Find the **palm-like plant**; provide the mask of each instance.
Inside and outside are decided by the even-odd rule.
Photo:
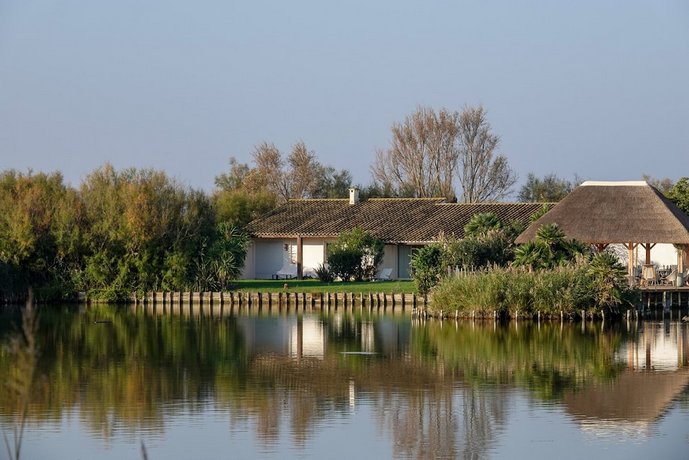
[[[615,256],[606,252],[602,252],[593,258],[588,268],[587,273],[591,277],[595,293],[596,304],[600,307],[608,307],[620,304],[622,300],[622,295],[625,289],[626,281],[626,272]]]

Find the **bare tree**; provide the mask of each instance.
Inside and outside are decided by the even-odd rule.
[[[668,178],[659,179],[655,178],[648,174],[643,174],[642,179],[665,195],[669,195],[668,194],[672,188],[673,188],[674,184],[672,180]]]
[[[444,196],[448,198],[454,198],[453,179],[457,164],[458,152],[457,145],[460,114],[443,108],[436,113],[432,108],[420,107],[401,124],[395,123],[392,127],[392,141],[389,149],[377,151],[376,159],[371,169],[374,179],[384,188],[393,190],[399,195],[410,195],[420,197]]]
[[[309,151],[303,141],[299,141],[293,147],[288,159],[288,163],[290,167],[289,174],[286,174],[289,191],[289,198],[307,198],[315,195],[319,184],[319,180],[323,173],[323,168],[317,160],[314,151]]]
[[[255,183],[251,185],[258,188],[264,188],[285,200],[290,199],[290,190],[283,169],[283,162],[281,153],[277,147],[271,143],[263,142],[256,146],[253,155],[255,166],[251,179]]]
[[[502,155],[495,156],[495,151],[499,143],[499,137],[491,132],[490,125],[486,118],[486,113],[483,107],[466,107],[459,118],[459,141],[458,176],[462,193],[461,200],[467,203],[499,200],[509,195],[511,187],[516,183],[516,176],[509,166],[506,157]]]

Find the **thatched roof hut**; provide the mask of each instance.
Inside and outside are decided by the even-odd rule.
[[[556,223],[568,237],[590,244],[631,243],[660,243],[689,244],[689,217],[659,191],[644,181],[610,182],[601,182],[587,181],[573,191],[547,213],[530,225],[517,239],[516,243],[524,243],[533,239],[539,227],[544,224]]]
[[[520,244],[533,240],[539,227],[545,224],[557,224],[567,237],[596,246],[600,251],[610,244],[619,243],[624,244],[630,252],[629,265],[629,274],[633,274],[633,261],[632,252],[639,245],[646,250],[645,264],[650,264],[650,250],[658,243],[668,243],[685,246],[689,244],[689,217],[655,188],[643,181],[604,182],[588,181],[579,186],[548,212],[529,226],[515,241]],[[680,257],[680,271],[682,261]]]

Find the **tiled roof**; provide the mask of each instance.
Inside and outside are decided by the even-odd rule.
[[[453,235],[459,238],[463,237],[463,229],[474,214],[491,212],[496,214],[503,222],[518,220],[527,224],[531,215],[542,207],[542,203],[481,203],[475,204],[445,203],[443,199],[396,199],[381,198],[365,200],[351,206],[348,199],[317,199],[291,200],[249,224],[249,231],[253,236],[266,238],[277,237],[294,237],[298,235],[308,237],[335,237],[343,231],[355,228],[363,228],[383,240],[389,242],[427,242],[436,239],[439,234]]]

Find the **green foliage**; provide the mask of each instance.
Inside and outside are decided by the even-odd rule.
[[[451,268],[458,267],[471,270],[494,265],[504,266],[512,260],[514,256],[514,235],[506,229],[496,229],[487,232],[478,236],[467,237],[460,240],[449,240],[445,246],[443,260],[443,266]]]
[[[361,271],[362,253],[359,249],[351,247],[331,246],[329,249],[327,259],[330,270],[335,277],[339,277],[343,281],[349,281],[353,279],[359,280],[357,277]]]
[[[431,249],[421,249],[412,259],[412,275],[415,280],[420,291],[425,293],[439,281],[446,274],[457,268],[468,270],[474,270],[494,266],[505,266],[514,259],[514,241],[523,229],[521,224],[514,222],[505,225],[492,213],[481,213],[473,216],[469,223],[465,227],[465,239],[444,238],[440,244],[427,246]]]
[[[213,243],[210,247],[205,258],[200,259],[198,267],[202,276],[196,276],[198,291],[228,290],[229,282],[239,277],[246,257],[246,249],[249,239],[246,233],[226,223],[220,223],[217,228],[217,233]]]
[[[556,202],[562,199],[573,190],[574,186],[571,182],[564,179],[561,179],[554,174],[549,174],[540,179],[532,173],[529,173],[526,182],[519,191],[518,199],[523,202]]]
[[[239,228],[245,227],[249,222],[274,209],[277,203],[277,197],[273,194],[267,191],[260,191],[253,193],[241,189],[237,190],[220,190],[213,195],[213,200],[215,207],[217,220]]]
[[[683,177],[678,181],[677,181],[667,194],[667,198],[669,199],[681,209],[684,213],[689,214],[689,177]]]
[[[320,264],[315,268],[316,277],[317,275],[318,280],[324,283],[330,283],[334,281],[334,276],[327,266]]]
[[[539,210],[538,210],[531,215],[529,220],[533,223],[548,212],[549,212],[550,208],[547,204],[544,203]]]
[[[546,270],[530,272],[517,267],[497,268],[479,272],[472,272],[444,279],[432,292],[432,309],[467,313],[474,311],[480,315],[491,316],[494,310],[501,314],[518,310],[521,314],[532,315],[539,311],[547,315],[559,315],[561,311],[568,315],[574,315],[584,310],[590,313],[602,310],[611,311],[633,295],[625,283],[624,272],[609,254],[598,256],[592,263],[581,259],[575,263]]]
[[[356,228],[341,233],[336,241],[328,249],[328,264],[332,273],[344,281],[349,281],[353,279],[357,281],[375,279],[379,265],[382,261],[384,253],[384,243],[365,230]]]
[[[515,254],[514,265],[527,267],[530,270],[549,269],[566,264],[574,260],[577,256],[582,255],[586,252],[586,247],[580,243],[574,240],[567,240],[563,231],[555,224],[544,224],[538,230],[535,239],[515,249]]]
[[[224,287],[239,274],[244,261],[247,238],[225,222],[216,226],[214,205],[204,192],[185,188],[161,171],[129,169],[117,171],[109,164],[88,175],[78,191],[65,185],[60,174],[24,174],[13,171],[0,172],[0,297],[21,299],[32,286],[37,300],[59,300],[73,298],[80,291],[86,291],[91,299],[118,301],[128,298],[131,292],[162,289],[179,290],[196,285]]]
[[[629,294],[627,276],[626,270],[615,256],[607,252],[603,252],[596,255],[592,260],[588,268],[587,274],[592,278],[592,282],[595,302],[599,307],[610,307],[621,304],[625,301],[629,301],[628,294]]]
[[[410,264],[412,277],[416,284],[419,293],[424,295],[428,293],[432,287],[436,285],[443,275],[442,265],[443,249],[439,244],[432,244],[420,248],[413,253]]]
[[[68,282],[71,272],[77,268],[78,260],[77,254],[83,247],[83,208],[76,192],[65,185],[60,174],[29,173],[25,174],[10,170],[0,173],[0,270],[4,273],[0,281],[0,290],[6,296],[25,293],[29,286],[44,287],[60,291],[64,297],[70,297],[74,292],[74,285]],[[48,291],[41,291],[39,299]]]
[[[473,216],[464,228],[465,237],[479,237],[485,235],[491,231],[500,229],[503,225],[495,213],[478,213]]]

